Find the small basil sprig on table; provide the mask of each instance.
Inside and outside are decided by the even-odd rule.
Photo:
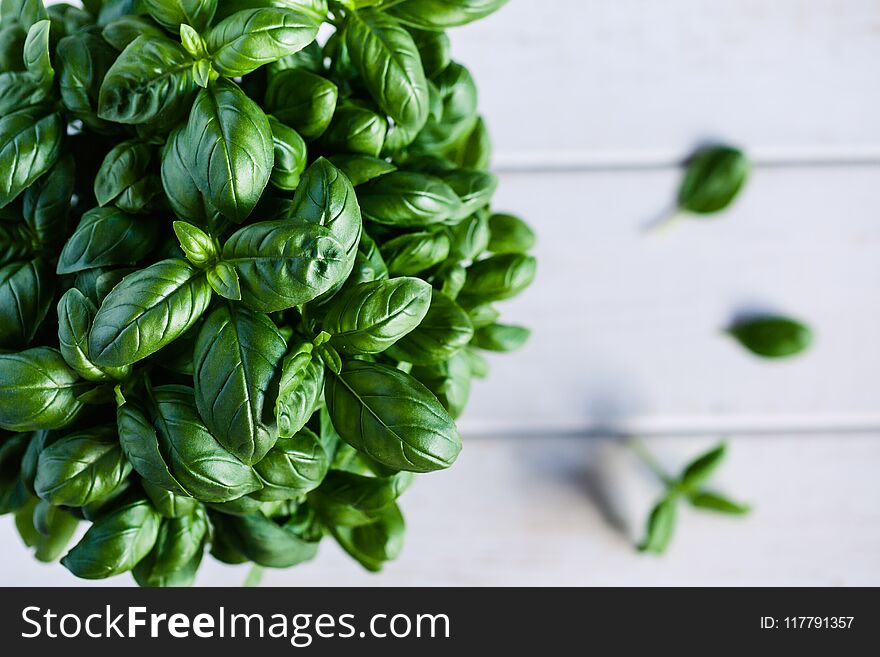
[[[753,317],[736,322],[726,332],[737,340],[740,344],[755,355],[765,358],[776,359],[785,358],[797,355],[809,349],[813,339],[813,332],[808,326],[797,320],[787,317],[770,315]]]
[[[364,567],[374,572],[401,553],[405,524],[397,502],[415,474],[449,468],[463,447],[454,420],[466,407],[472,378],[488,375],[484,351],[512,351],[527,341],[529,329],[502,323],[497,303],[522,293],[535,276],[534,235],[522,219],[490,211],[498,180],[487,171],[491,152],[486,126],[478,114],[475,82],[465,66],[453,61],[445,29],[481,18],[503,5],[503,0],[293,1],[142,0],[44,8],[41,0],[3,0],[0,32],[10,37],[0,53],[0,366],[0,513],[13,513],[22,538],[39,560],[58,560],[79,578],[103,578],[129,571],[140,586],[190,585],[207,555],[227,563],[253,562],[253,582],[263,567],[288,567],[313,558],[323,537],[330,537]],[[88,528],[68,551],[80,521]],[[325,44],[315,41],[320,29],[330,32]]]
[[[750,511],[750,507],[735,501],[705,486],[707,482],[722,463],[727,451],[727,445],[722,443],[701,454],[686,465],[677,477],[669,475],[658,463],[642,443],[638,441],[630,441],[629,445],[650,470],[659,478],[665,489],[659,500],[652,509],[647,521],[645,537],[638,547],[640,551],[661,554],[666,551],[674,535],[679,502],[684,501],[695,508],[732,515],[744,515]]]

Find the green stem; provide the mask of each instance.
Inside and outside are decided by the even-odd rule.
[[[627,445],[630,449],[648,469],[652,472],[668,487],[674,484],[674,480],[665,470],[640,439],[632,438],[627,441]]]
[[[248,588],[259,587],[261,583],[264,573],[264,568],[257,564],[253,564],[246,577],[243,586]]]

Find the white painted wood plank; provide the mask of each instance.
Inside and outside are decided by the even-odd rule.
[[[732,441],[729,457],[718,476],[717,486],[756,505],[750,517],[735,519],[683,509],[675,540],[668,554],[660,558],[636,554],[633,548],[658,489],[631,454],[617,443],[593,439],[532,437],[523,440],[487,439],[467,441],[465,451],[451,470],[421,477],[402,500],[409,527],[406,547],[401,558],[378,576],[364,572],[328,542],[315,562],[284,571],[268,571],[265,584],[290,586],[575,585],[880,585],[880,478],[875,476],[880,460],[880,436],[826,436],[744,437]],[[0,520],[0,586],[74,585],[91,584],[74,579],[62,567],[37,565],[22,547],[8,518]],[[652,449],[672,466],[677,466],[711,443],[711,439],[668,438],[649,441]],[[248,568],[227,567],[207,559],[198,582],[203,585],[240,585]],[[123,576],[96,584],[127,585],[132,580]],[[617,516],[618,530],[606,520],[607,515]]]
[[[759,169],[732,210],[716,219],[686,221],[661,234],[646,235],[643,229],[673,198],[678,172],[660,170],[606,173],[503,174],[497,197],[497,208],[513,208],[531,221],[538,232],[538,275],[535,284],[518,299],[500,304],[503,320],[532,327],[534,334],[522,352],[493,357],[490,379],[475,383],[471,404],[462,421],[465,430],[532,432],[619,428],[626,431],[846,429],[880,425],[880,341],[876,340],[880,319],[880,167]],[[813,349],[802,357],[777,362],[754,358],[721,332],[737,311],[755,309],[781,312],[805,319],[817,332]]]
[[[612,3],[578,0],[513,0],[489,19],[452,31],[455,58],[470,67],[478,82],[481,104],[497,146],[496,164],[500,167],[597,163],[653,163],[679,160],[692,145],[706,139],[727,139],[744,145],[760,160],[880,157],[880,86],[873,83],[880,73],[880,4],[874,0],[665,0],[616,0]]]

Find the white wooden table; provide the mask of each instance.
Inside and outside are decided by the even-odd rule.
[[[494,358],[491,379],[475,384],[471,406],[461,424],[467,445],[458,463],[449,471],[422,477],[402,501],[410,529],[405,554],[380,576],[365,574],[328,543],[314,564],[269,574],[267,585],[811,584],[835,585],[880,584],[880,208],[880,4],[874,0],[670,0],[660,3],[643,0],[514,0],[494,17],[452,33],[456,57],[473,70],[496,147],[495,166],[501,177],[497,206],[526,216],[538,231],[539,276],[528,294],[506,305],[505,319],[534,327],[531,343],[517,355]],[[719,477],[719,485],[755,504],[754,513],[742,520],[684,512],[672,550],[663,558],[641,556],[632,551],[656,488],[632,456],[609,436],[641,434],[661,458],[675,466],[722,436],[730,436],[731,454]],[[695,144],[720,139],[744,146],[757,165],[742,199],[720,219],[680,224],[666,234],[646,236],[642,228],[670,206],[678,179],[676,165]],[[752,358],[720,333],[737,311],[778,310],[806,319],[817,333],[815,347],[802,358],[772,364]],[[0,524],[0,585],[77,584],[61,567],[34,564],[7,520]],[[200,584],[239,584],[246,571],[207,562]]]

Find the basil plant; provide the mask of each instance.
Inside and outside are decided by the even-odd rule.
[[[497,180],[487,170],[491,150],[469,70],[451,59],[447,29],[487,16],[505,0],[96,0],[45,7],[40,0],[1,0],[0,65],[0,513],[12,513],[23,540],[43,562],[57,559],[79,578],[103,578],[130,571],[141,586],[191,584],[206,552],[222,562],[285,568],[312,558],[327,535],[367,569],[377,570],[400,553],[405,525],[396,501],[415,475],[448,468],[462,446],[454,420],[466,405],[471,379],[487,374],[482,351],[510,351],[526,341],[528,329],[499,323],[495,303],[519,294],[534,277],[533,233],[519,218],[489,211]]]

